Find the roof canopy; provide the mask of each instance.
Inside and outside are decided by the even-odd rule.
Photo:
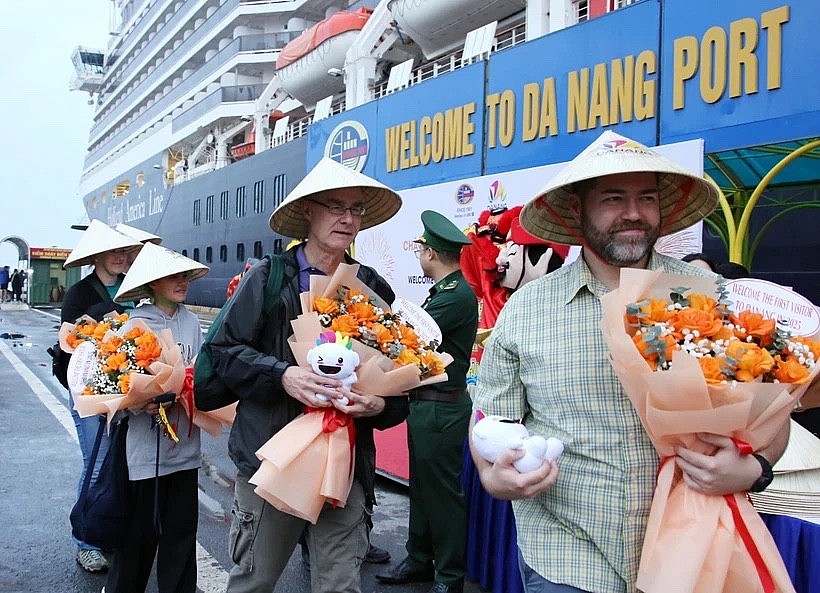
[[[722,189],[753,190],[767,173],[784,158],[796,150],[815,139],[802,140],[720,152],[705,155],[704,170]],[[769,184],[769,188],[814,184],[820,182],[820,149],[816,148],[793,160],[775,176]]]

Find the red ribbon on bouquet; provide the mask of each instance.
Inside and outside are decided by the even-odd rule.
[[[771,574],[766,565],[738,508],[734,495],[722,495],[730,510],[739,535],[754,565],[763,589],[764,593],[773,593],[776,588]],[[741,456],[752,455],[753,449],[749,444],[739,439],[731,438]],[[668,456],[661,459],[658,470],[658,476],[666,463],[674,458],[674,456]]]
[[[351,416],[333,407],[328,408],[324,407],[320,408],[305,406],[304,413],[319,412],[323,414],[322,425],[323,432],[327,433],[331,433],[343,428],[347,428],[348,440],[352,452],[352,450],[355,445],[355,439],[356,435],[355,424]],[[353,469],[354,457],[351,453],[349,464],[349,471]]]
[[[732,513],[732,515],[740,536],[754,564],[763,589],[765,593],[773,593],[775,590],[775,585],[772,577],[742,517],[736,501],[733,495],[723,495]],[[754,451],[748,443],[739,439],[731,438],[741,456],[751,455]]]
[[[184,402],[189,415],[189,422],[188,437],[190,437],[192,433],[192,429],[194,425],[194,417],[196,408],[194,401],[194,371],[193,367],[186,367],[183,385],[181,390],[179,396]]]

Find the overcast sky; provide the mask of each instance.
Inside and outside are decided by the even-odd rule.
[[[54,246],[72,248],[81,234],[69,228],[73,224],[84,222],[85,214],[78,188],[93,112],[87,93],[79,91],[68,92],[68,84],[74,71],[71,59],[72,50],[79,45],[105,49],[111,4],[110,0],[39,0],[22,2],[2,0],[0,6],[0,127],[5,138],[3,155],[0,159],[0,240],[10,236],[20,236],[32,247]],[[0,265],[17,266],[17,249],[11,244],[4,241],[0,246]]]

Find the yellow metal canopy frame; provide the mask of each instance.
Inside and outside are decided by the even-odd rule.
[[[804,141],[706,155],[706,175],[722,187],[719,202],[719,207],[725,221],[725,240],[730,261],[750,267],[753,250],[749,248],[749,228],[752,212],[767,188],[777,186],[811,185],[820,182],[818,163],[820,156],[820,138]],[[820,207],[820,203],[813,201],[789,207],[787,211],[807,207]],[[801,168],[793,166],[802,157],[809,157]],[[750,177],[759,179],[749,195]],[[768,167],[768,171],[760,176],[760,163]],[[779,175],[788,178],[777,184],[773,180]],[[793,170],[787,175],[781,175],[790,164]],[[772,167],[767,162],[780,157]],[[736,211],[740,216],[736,220]]]

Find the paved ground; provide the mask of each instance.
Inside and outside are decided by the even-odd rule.
[[[0,593],[48,593],[57,592],[96,593],[103,587],[105,576],[86,574],[75,562],[68,515],[74,501],[81,460],[74,427],[67,406],[67,395],[50,373],[50,358],[45,349],[55,342],[59,321],[59,310],[17,310],[4,306],[0,311],[0,445],[0,524],[3,536],[0,540]],[[229,562],[226,546],[232,496],[233,466],[227,456],[227,433],[218,438],[203,435],[203,468],[200,473],[199,588],[204,593],[223,592]],[[374,542],[390,551],[395,562],[403,558],[407,524],[407,493],[403,486],[380,480],[377,486],[378,505],[374,519]],[[296,552],[275,591],[279,593],[309,592],[309,575]],[[364,593],[425,593],[431,584],[419,584],[387,587],[377,583],[374,575],[385,567],[365,564],[362,574]],[[464,591],[473,593],[480,589],[469,583]],[[152,578],[147,591],[156,592],[156,585]]]

